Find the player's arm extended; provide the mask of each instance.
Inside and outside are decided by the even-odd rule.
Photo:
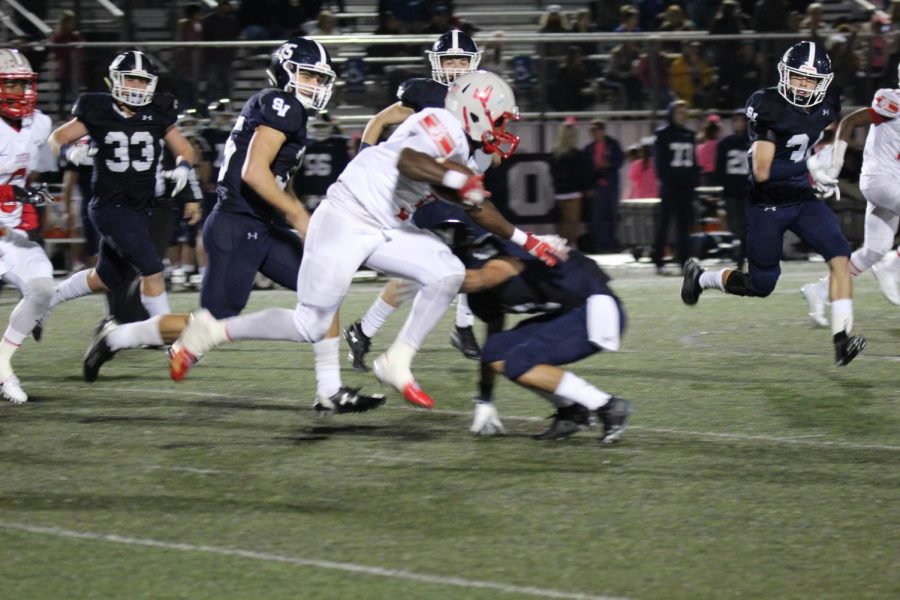
[[[74,118],[54,130],[50,135],[48,139],[48,144],[55,157],[59,155],[63,146],[74,142],[87,135],[88,131],[84,123],[76,118]]]
[[[364,130],[361,140],[362,143],[371,146],[377,144],[384,129],[389,126],[401,123],[414,113],[413,109],[399,101],[382,110],[369,120]]]
[[[523,271],[525,265],[519,260],[512,257],[503,257],[490,260],[482,267],[478,269],[467,269],[464,282],[460,291],[464,293],[474,293],[500,285]]]
[[[769,180],[771,173],[771,169],[775,154],[776,145],[772,142],[763,140],[756,140],[751,147],[752,159],[752,171],[753,177],[756,182],[761,183]]]
[[[854,111],[840,121],[836,134],[836,138],[845,142],[849,142],[854,130],[858,128],[875,124],[876,120],[872,110],[868,106]]]
[[[164,138],[167,145],[174,155],[182,160],[186,161],[193,166],[196,160],[195,153],[193,146],[184,136],[178,128],[174,126],[168,129]]]
[[[305,236],[309,221],[309,215],[304,206],[279,186],[270,167],[286,138],[284,133],[276,129],[263,125],[258,125],[250,142],[246,158],[241,171],[242,180],[285,217],[289,224],[299,232],[301,237]]]

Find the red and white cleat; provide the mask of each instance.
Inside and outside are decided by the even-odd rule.
[[[170,373],[171,378],[175,381],[181,381],[186,377],[190,369],[198,362],[198,358],[185,349],[183,345],[176,341],[168,350]]]
[[[415,380],[409,368],[391,364],[386,354],[382,354],[372,364],[373,371],[377,379],[383,383],[389,384],[399,391],[407,401],[416,406],[423,408],[430,409],[434,407],[434,401],[428,394],[421,389]]]
[[[218,321],[205,309],[200,309],[192,313],[187,325],[169,351],[170,374],[173,380],[181,381],[202,356],[218,345],[228,340],[227,332],[223,321]]]

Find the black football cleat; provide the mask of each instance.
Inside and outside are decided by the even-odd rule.
[[[539,440],[552,440],[563,439],[588,428],[592,425],[590,411],[585,407],[579,404],[574,404],[566,407],[558,408],[556,413],[552,415],[553,421],[548,429],[538,434],[532,435],[532,439]]]
[[[857,356],[863,352],[866,347],[866,340],[860,335],[849,336],[843,331],[833,335],[836,360],[836,366],[840,367],[848,364]]]
[[[32,330],[32,336],[35,342],[39,342],[42,340],[43,330],[43,321],[39,320],[35,325]]]
[[[597,414],[604,428],[603,434],[599,440],[601,444],[613,444],[618,442],[627,427],[628,418],[633,413],[633,407],[630,402],[618,397],[612,396],[606,404],[597,410]]]
[[[481,356],[481,349],[478,343],[472,326],[466,327],[455,326],[450,335],[450,341],[451,345],[461,351],[466,358],[473,360],[480,360]]]
[[[683,271],[683,283],[681,291],[681,298],[684,303],[688,305],[695,305],[698,301],[699,297],[702,292],[699,280],[704,270],[695,258],[691,258],[684,264]]]
[[[369,369],[365,363],[365,355],[369,352],[371,344],[371,339],[363,333],[361,326],[361,321],[358,320],[343,330],[343,336],[350,348],[348,358],[352,363],[352,368],[357,371],[362,372],[368,372]]]
[[[359,393],[360,388],[341,387],[338,392],[327,398],[322,395],[318,396],[313,405],[317,413],[321,415],[353,413],[361,413],[380,407],[385,401],[385,396],[381,394],[375,394],[371,396],[363,395]]]
[[[118,326],[111,317],[107,317],[101,321],[85,354],[83,360],[83,376],[86,382],[92,383],[97,380],[101,366],[113,358],[117,351],[111,349],[107,340],[108,335]]]

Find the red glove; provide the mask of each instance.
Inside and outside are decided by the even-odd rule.
[[[490,193],[484,188],[482,175],[470,175],[463,186],[458,191],[461,202],[466,205],[477,208],[481,206],[486,199],[490,197]]]
[[[543,262],[548,266],[552,267],[556,265],[559,260],[559,258],[554,247],[528,232],[526,241],[522,246],[525,250]]]

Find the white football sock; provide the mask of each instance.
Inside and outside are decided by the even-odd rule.
[[[840,299],[832,301],[832,334],[836,334],[840,332],[845,332],[849,333],[852,329],[853,323],[853,312],[852,299]]]
[[[718,271],[705,271],[700,275],[699,282],[700,287],[704,289],[718,289],[725,292],[724,279],[724,275],[726,268]]]
[[[171,312],[167,294],[165,291],[161,294],[156,296],[148,296],[142,293],[140,296],[142,304],[151,317],[161,315],[170,314]]]
[[[163,339],[159,329],[159,323],[162,317],[160,314],[143,321],[119,325],[110,332],[107,337],[107,342],[111,349],[117,351],[123,349],[145,346],[163,346]]]
[[[466,294],[460,294],[457,296],[456,317],[456,327],[462,328],[473,327],[475,319],[473,314],[469,307]]]
[[[605,405],[612,396],[609,394],[598,389],[582,378],[570,372],[566,371],[554,393],[557,395],[582,405],[591,410],[595,410]]]
[[[88,275],[91,269],[86,269],[73,274],[58,285],[50,304],[51,309],[63,302],[91,294],[92,292],[88,284]]]
[[[361,326],[363,334],[370,338],[374,336],[380,329],[391,315],[398,309],[384,301],[380,295],[369,308],[361,320]]]
[[[5,337],[0,342],[0,383],[13,374],[11,364],[12,357],[19,347],[19,344],[15,344]]]
[[[319,395],[329,398],[340,390],[342,386],[339,355],[340,337],[326,338],[313,344],[313,350],[315,361],[315,370],[317,389]]]
[[[407,368],[411,367],[412,361],[418,350],[406,342],[398,338],[393,343],[387,351],[386,354],[391,364]]]

